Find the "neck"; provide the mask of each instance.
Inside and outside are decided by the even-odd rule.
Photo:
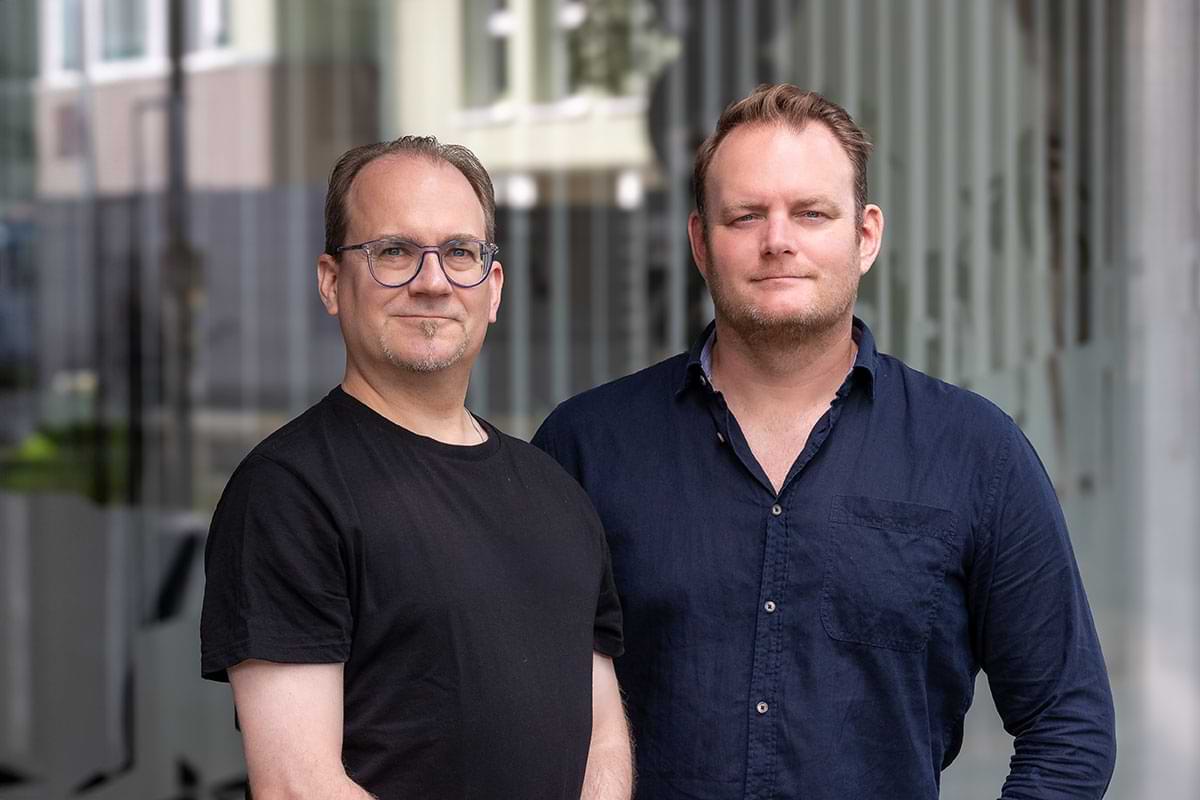
[[[738,405],[750,409],[782,406],[793,409],[827,405],[851,369],[857,348],[853,340],[851,318],[827,330],[789,338],[745,337],[718,318],[716,339],[712,353],[712,377],[715,386]]]
[[[468,445],[479,444],[486,437],[464,408],[469,372],[453,369],[424,374],[395,369],[384,375],[369,374],[348,363],[342,386],[344,391],[393,423],[413,432],[447,444]]]

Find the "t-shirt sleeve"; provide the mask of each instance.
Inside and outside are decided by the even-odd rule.
[[[612,570],[611,556],[602,524],[590,500],[582,489],[577,488],[579,501],[583,507],[588,526],[600,551],[600,567],[599,586],[594,624],[593,650],[614,659],[624,653],[622,612]]]
[[[610,554],[605,538],[601,536],[603,555],[602,575],[594,628],[594,650],[614,659],[623,654],[622,613],[613,577]]]
[[[623,654],[622,613],[614,580],[610,553],[602,523],[587,493],[579,486],[578,498],[583,507],[588,526],[592,529],[601,549],[602,568],[594,628],[594,650],[613,658]],[[567,413],[561,405],[543,422],[530,442],[545,452],[558,462],[561,467],[578,482],[582,474],[577,444],[570,434],[571,424],[564,421]]]
[[[327,509],[312,489],[292,471],[265,456],[252,454],[236,471],[216,508],[207,541],[205,557],[206,584],[201,621],[201,671],[204,678],[227,682],[227,669],[249,658],[285,663],[343,663],[349,656],[353,623],[348,596],[346,566],[338,531]]]

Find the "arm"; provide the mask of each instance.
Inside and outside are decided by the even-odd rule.
[[[632,745],[612,659],[599,653],[593,653],[592,702],[592,734],[581,800],[630,800],[633,788]]]
[[[1039,460],[1024,436],[1015,430],[992,487],[989,538],[977,562],[974,608],[975,650],[988,677],[994,699],[1007,731],[1015,737],[1009,775],[1003,787],[1002,798],[1101,798],[1109,782],[1115,761],[1115,723],[1112,697],[1100,645],[1058,500]]]
[[[343,664],[285,664],[249,659],[228,670],[242,732],[251,791],[256,800],[289,800],[293,798],[319,798],[331,800],[371,800],[372,796],[347,777],[341,758],[343,723]]]

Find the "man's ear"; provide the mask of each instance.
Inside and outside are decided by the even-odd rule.
[[[486,282],[490,296],[489,303],[489,323],[496,323],[498,316],[498,310],[500,306],[504,277],[502,265],[500,261],[494,261],[491,267],[491,271]]]
[[[694,262],[707,283],[708,257],[704,224],[697,211],[692,211],[688,219],[688,234]]]
[[[883,212],[879,206],[869,203],[863,210],[863,217],[858,232],[859,269],[860,275],[865,275],[871,268],[881,249],[885,223]]]
[[[338,260],[332,256],[324,253],[318,258],[317,267],[318,289],[323,304],[328,314],[335,316],[338,314],[338,282],[340,267]]]

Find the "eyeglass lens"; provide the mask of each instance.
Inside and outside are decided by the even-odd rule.
[[[426,253],[433,252],[433,248],[424,248],[412,242],[398,239],[379,242],[369,248],[374,275],[382,284],[399,285],[412,279],[416,274]],[[493,257],[485,243],[472,240],[456,240],[444,243],[437,248],[436,253],[447,276],[453,283],[465,286],[472,286],[482,281]]]

